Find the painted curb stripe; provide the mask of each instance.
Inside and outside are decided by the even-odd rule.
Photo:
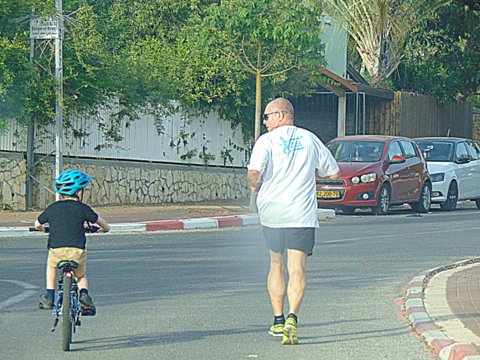
[[[184,220],[183,219],[184,229],[196,229],[213,228],[217,228],[218,224],[217,220],[209,218],[202,218],[198,219]]]
[[[454,343],[453,345],[447,346],[440,351],[439,356],[441,360],[464,360],[468,357],[469,358],[480,358],[480,356],[475,346],[471,344],[460,344]]]
[[[150,222],[145,223],[146,227],[146,231],[153,231],[172,230],[182,230],[184,229],[184,225],[182,221],[179,221],[170,220],[166,221]]]
[[[216,217],[213,219],[217,220],[218,226],[220,228],[224,227],[241,226],[243,225],[243,219],[237,216],[232,216],[234,217]]]
[[[415,307],[420,307],[424,308],[423,300],[421,299],[410,299],[405,302],[405,304],[406,308]]]
[[[418,335],[422,336],[439,357],[442,360],[480,360],[480,354],[478,348],[472,344],[463,344],[457,343],[445,333],[440,330],[426,312],[423,300],[423,293],[428,282],[432,277],[440,272],[462,266],[480,262],[480,257],[473,259],[465,259],[450,265],[430,269],[413,278],[408,284],[406,288],[404,297],[405,301],[405,313],[410,321],[411,325],[415,330]]]
[[[110,226],[111,232],[145,232],[147,227],[146,224],[142,223],[124,223],[120,224],[111,224]]]
[[[260,220],[258,215],[240,215],[239,217],[242,219],[243,223],[243,225],[256,225],[260,224]]]

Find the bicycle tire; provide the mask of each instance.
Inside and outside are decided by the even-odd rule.
[[[63,272],[63,292],[62,307],[61,330],[61,343],[63,351],[69,351],[72,337],[72,327],[73,325],[71,313],[72,313],[72,305],[70,289],[71,287],[71,278],[65,275],[67,274]]]

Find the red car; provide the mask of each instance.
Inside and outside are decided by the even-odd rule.
[[[391,205],[409,203],[414,210],[423,214],[430,210],[432,186],[426,163],[422,153],[415,142],[409,138],[390,136],[361,135],[355,136],[340,137],[330,141],[327,146],[337,161],[340,169],[340,180],[317,180],[316,192],[318,205],[322,208],[334,208],[342,210],[346,215],[354,212],[356,208],[371,208],[375,214],[383,215],[387,213]]]

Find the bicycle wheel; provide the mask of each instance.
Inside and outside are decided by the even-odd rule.
[[[72,328],[73,324],[72,319],[72,308],[70,288],[71,286],[71,278],[64,273],[63,276],[63,292],[62,307],[61,330],[62,328],[61,337],[62,351],[69,351],[72,335]]]

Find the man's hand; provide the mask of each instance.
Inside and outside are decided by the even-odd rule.
[[[316,179],[318,180],[322,179],[335,180],[340,178],[340,173],[338,170],[335,174],[325,177],[323,177],[319,176],[318,172],[316,170]]]

